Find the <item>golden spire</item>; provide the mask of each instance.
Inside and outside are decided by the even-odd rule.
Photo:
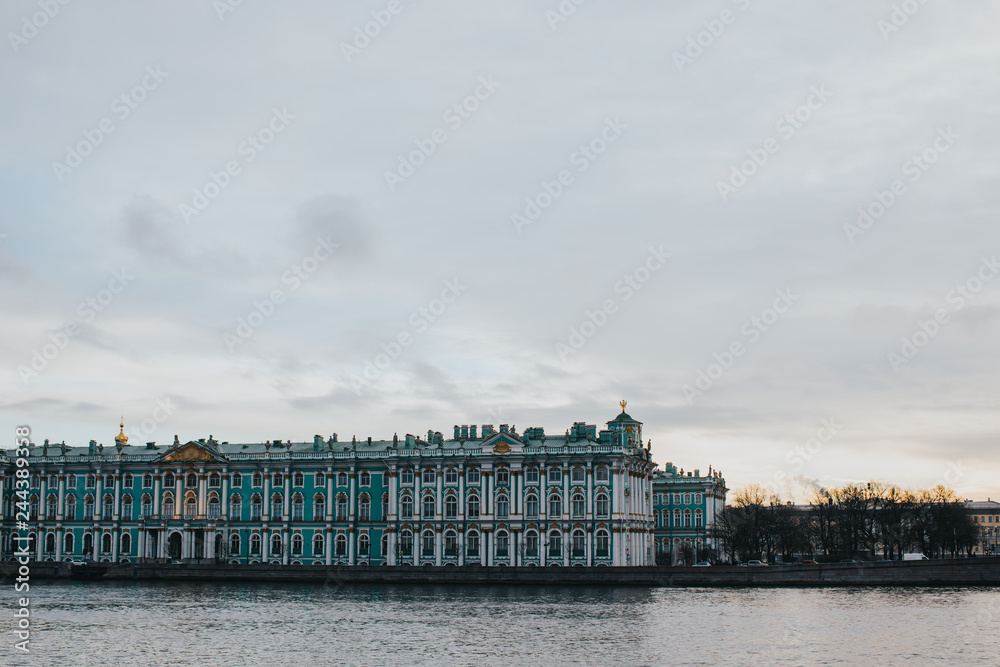
[[[124,419],[122,415],[120,427],[120,431],[119,435],[115,437],[115,441],[123,446],[127,445],[128,438],[124,433]]]
[[[620,401],[620,405],[622,409],[623,413],[624,412],[627,404],[627,401],[623,399],[623,400]]]

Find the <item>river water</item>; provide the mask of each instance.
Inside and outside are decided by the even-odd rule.
[[[1000,589],[980,588],[926,589],[682,589],[606,587],[510,587],[260,584],[33,582],[31,586],[32,632],[30,656],[15,655],[12,617],[5,613],[1,665],[561,665],[928,665],[933,664],[1000,665]]]

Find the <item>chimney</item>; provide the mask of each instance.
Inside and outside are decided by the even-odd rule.
[[[461,439],[463,440],[467,440],[469,436],[469,430],[467,425],[463,425],[461,428]]]
[[[699,469],[695,469],[694,472],[694,476],[696,477],[700,477],[700,471]]]
[[[88,455],[96,455],[97,451],[97,444],[96,440],[90,440],[88,448]]]
[[[460,428],[457,424],[454,427],[454,440],[459,440],[460,438]]]
[[[507,424],[501,424],[500,423],[499,428],[500,433],[507,433],[509,429],[509,425]]]
[[[470,439],[475,440],[477,439],[477,433],[476,435],[477,427],[474,423],[473,425],[470,425],[469,430],[470,428],[469,433]]]
[[[322,435],[314,435],[313,452],[321,452],[323,448],[324,443]]]

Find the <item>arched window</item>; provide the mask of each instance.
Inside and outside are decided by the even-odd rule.
[[[389,497],[387,492],[383,494],[382,499],[381,516],[381,520],[387,520],[389,515]]]
[[[610,552],[610,544],[609,533],[603,529],[597,530],[596,539],[596,557],[608,557]]]
[[[562,537],[560,533],[556,531],[549,534],[548,551],[548,558],[562,558]]]
[[[303,543],[302,534],[297,533],[292,536],[292,554],[297,556],[301,556],[302,552]]]
[[[684,496],[684,504],[691,504],[691,494],[689,493],[685,493]]]
[[[445,504],[445,518],[450,519],[457,518],[458,506],[457,496],[453,493],[446,496],[444,506]]]
[[[263,478],[261,472],[255,472],[252,477],[252,487],[261,487],[263,483]]]
[[[262,499],[260,495],[254,494],[251,499],[251,520],[260,520],[262,516]]]
[[[104,486],[108,489],[113,489],[115,485],[115,477],[111,474],[107,474],[105,477]]]
[[[509,514],[509,500],[507,495],[503,494],[497,496],[495,505],[496,515],[497,518],[507,518]]]
[[[125,533],[121,536],[120,543],[120,556],[129,555],[131,552],[131,536],[129,533]]]
[[[273,494],[271,501],[271,512],[270,516],[272,520],[275,520],[283,515],[283,497],[279,494]]]
[[[509,484],[509,470],[504,467],[498,467],[495,472],[495,483],[498,485],[505,485]]]
[[[595,470],[595,481],[601,483],[601,482],[605,483],[609,481],[609,470],[606,466],[598,466]]]
[[[197,475],[194,473],[190,473],[186,475],[186,480],[185,482],[187,487],[196,487],[198,483]]]
[[[690,510],[684,510],[684,527],[691,528],[691,518],[692,518]]]
[[[458,472],[454,467],[450,467],[445,470],[444,477],[444,484],[458,484]]]
[[[337,476],[337,486],[342,487],[348,487],[348,474],[345,472],[339,472]]]
[[[325,511],[326,503],[324,494],[318,494],[314,497],[313,510],[313,521],[322,521],[325,517]]]
[[[679,509],[675,509],[673,513],[673,528],[679,528],[682,526],[681,519],[681,512]]]
[[[577,518],[584,517],[586,513],[586,504],[584,496],[578,493],[572,496],[572,515]]]
[[[703,517],[702,510],[695,510],[694,517],[695,522],[694,525],[697,528],[701,528],[703,524]]]
[[[453,556],[457,555],[457,534],[453,531],[450,530],[445,533],[444,544],[444,556]]]
[[[221,516],[221,507],[220,500],[217,494],[213,492],[208,499],[208,516],[211,518],[216,518]]]
[[[557,484],[561,483],[562,479],[562,470],[557,467],[551,467],[548,471],[548,482],[551,484]]]
[[[525,483],[530,484],[534,483],[538,483],[539,479],[539,471],[537,467],[533,466],[529,466],[529,467],[525,469],[524,475],[525,479]]]
[[[425,518],[433,518],[435,513],[435,500],[433,495],[425,495],[423,498],[422,504],[423,510],[421,515]]]
[[[54,520],[57,514],[58,498],[54,495],[49,495],[46,502],[47,508],[47,514],[49,520]]]
[[[133,504],[131,495],[125,495],[122,499],[122,520],[132,520]]]
[[[610,512],[609,498],[607,494],[603,493],[599,493],[596,497],[596,514],[598,518],[609,518]]]
[[[367,533],[362,533],[358,538],[358,554],[362,556],[368,556],[370,549],[370,539]]]
[[[38,518],[39,508],[39,501],[38,497],[33,495],[30,499],[29,506],[29,517],[33,520]]]
[[[45,543],[45,552],[50,553],[54,553],[55,549],[55,534],[51,532],[46,534]]]
[[[238,472],[233,472],[231,478],[231,482],[233,489],[242,487],[242,475]]]
[[[304,486],[304,474],[300,471],[295,471],[293,475],[293,480],[292,484],[296,487],[300,487]]]
[[[101,548],[102,553],[110,553],[112,549],[112,537],[110,533],[105,533],[102,535]]]
[[[221,486],[221,476],[216,472],[214,471],[209,474],[209,488],[217,488]]]
[[[313,556],[316,557],[323,556],[325,552],[324,551],[324,539],[323,534],[316,532],[313,537]]]
[[[413,472],[410,468],[405,468],[400,471],[400,483],[404,485],[412,485],[414,480],[413,476]]]
[[[585,482],[585,470],[582,466],[577,466],[572,468],[571,475],[571,481],[575,483],[581,483]]]
[[[466,480],[467,484],[472,485],[479,485],[481,478],[480,470],[475,467],[470,467],[466,472]]]
[[[337,520],[340,521],[345,521],[348,517],[348,501],[346,495],[341,494],[337,498],[336,504]]]
[[[321,488],[325,485],[326,481],[324,472],[320,470],[315,472],[314,486],[317,488]]]
[[[76,488],[77,484],[77,477],[75,473],[70,473],[67,477],[67,488],[71,489]]]
[[[526,498],[525,503],[525,511],[528,518],[537,518],[539,514],[539,505],[538,496],[531,492]]]
[[[366,487],[371,485],[371,476],[368,470],[362,470],[359,475],[359,482],[360,486]]]
[[[174,500],[172,494],[167,493],[163,499],[162,510],[162,514],[164,518],[168,518],[174,516]]]
[[[342,556],[346,555],[347,551],[347,540],[346,536],[342,533],[338,533],[336,539],[335,545],[336,545],[336,556]]]
[[[436,482],[436,474],[434,468],[425,468],[422,472],[422,484],[427,485],[434,485]]]
[[[585,555],[585,536],[583,531],[577,528],[572,535],[572,557],[580,558]]]
[[[466,555],[469,557],[479,557],[480,537],[478,532],[473,531],[468,534],[466,541]]]
[[[282,542],[280,534],[274,532],[271,537],[270,544],[270,556],[274,557],[282,555],[283,550],[282,547]]]
[[[389,537],[387,533],[383,533],[380,542],[380,555],[385,558],[388,554],[389,548]]]
[[[94,518],[95,502],[93,496],[89,495],[85,497],[84,506],[84,520],[90,520]]]
[[[153,476],[149,473],[145,473],[143,476],[143,488],[153,488]]]
[[[412,554],[413,542],[413,536],[411,530],[403,530],[400,534],[400,538],[399,547],[401,555],[407,556]]]
[[[537,557],[539,552],[538,549],[538,533],[530,529],[525,535],[525,555],[529,557]]]
[[[64,539],[64,553],[67,555],[72,555],[74,552],[74,534],[71,532],[66,532]]]
[[[413,511],[413,499],[407,495],[402,497],[400,504],[400,519],[412,519]]]
[[[250,539],[250,554],[261,554],[261,537],[259,533],[254,533]]]
[[[238,556],[241,551],[241,542],[239,533],[233,532],[230,537],[229,548],[229,556]]]
[[[96,488],[96,477],[92,474],[88,474],[86,477],[86,481],[85,485],[87,489],[92,489]]]
[[[369,521],[371,512],[370,513],[371,503],[370,498],[367,494],[363,494],[359,500],[359,514],[358,521]]]
[[[302,494],[296,494],[292,500],[292,520],[301,521],[304,519],[304,500]]]
[[[125,473],[123,477],[123,488],[129,489],[133,487],[134,481],[132,473]]]
[[[548,508],[548,518],[555,518],[561,516],[562,512],[561,496],[557,494],[554,494],[549,497]]]
[[[496,556],[501,557],[507,557],[509,554],[509,534],[505,531],[498,531],[495,536],[495,540]]]
[[[196,497],[192,496],[187,498],[185,504],[185,518],[193,518],[197,516],[197,502]]]
[[[238,494],[232,494],[230,501],[230,519],[234,521],[238,521],[242,520],[242,497]]]
[[[111,519],[113,517],[114,509],[114,496],[109,494],[104,497],[103,502],[103,515],[105,520]]]
[[[480,517],[480,501],[478,495],[474,494],[470,494],[467,501],[467,517],[471,519]]]
[[[274,472],[272,478],[272,485],[275,487],[279,487],[283,485],[284,479],[283,475],[279,472]]]

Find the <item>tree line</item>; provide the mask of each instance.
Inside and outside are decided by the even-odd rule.
[[[743,562],[754,559],[770,562],[792,561],[802,557],[830,561],[844,558],[899,559],[905,553],[920,552],[931,558],[964,553],[970,556],[977,540],[977,529],[967,508],[951,489],[940,485],[929,490],[907,491],[883,482],[850,483],[839,488],[817,490],[807,508],[786,503],[756,484],[749,485],[735,494],[733,502],[719,516],[716,527],[721,553],[716,554],[717,559]]]

